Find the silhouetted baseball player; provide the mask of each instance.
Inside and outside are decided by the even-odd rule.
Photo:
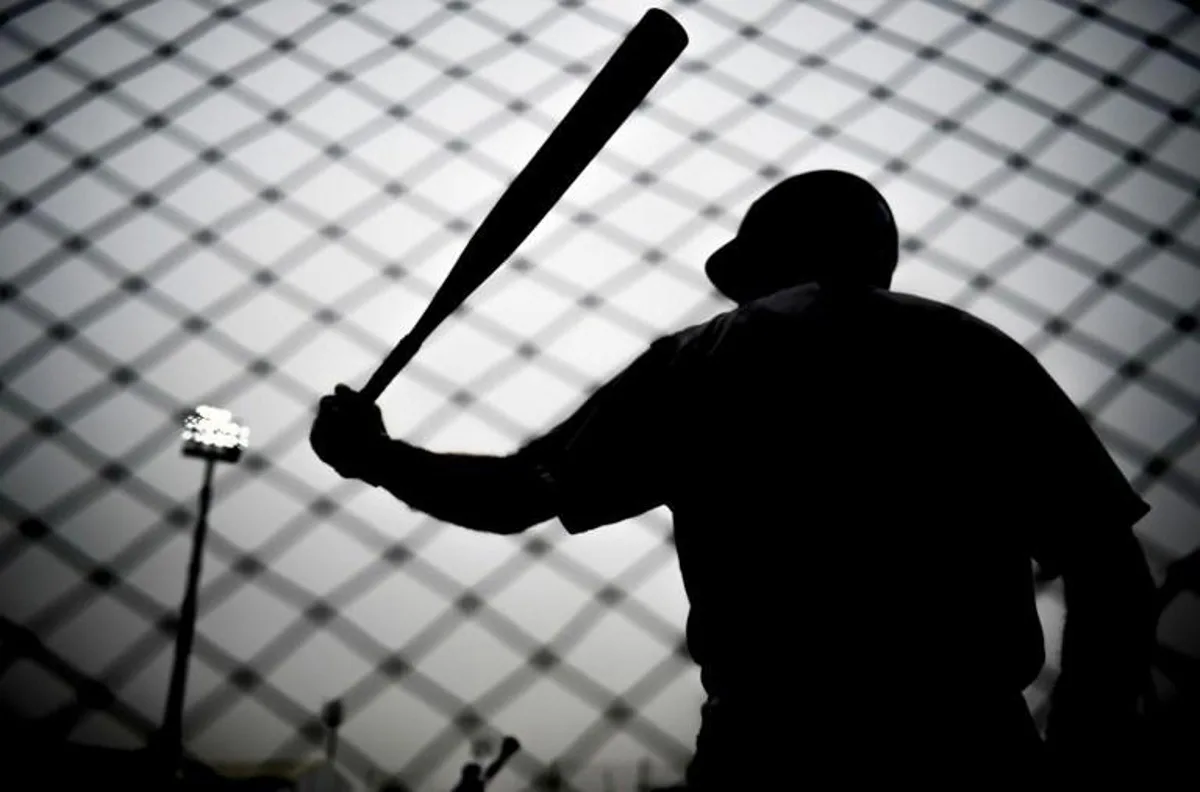
[[[554,518],[574,535],[667,506],[674,516],[674,539],[690,608],[686,636],[708,697],[687,782],[691,790],[796,788],[807,779],[922,781],[961,787],[1020,781],[1047,770],[1114,773],[1129,765],[1139,695],[1148,672],[1153,584],[1132,526],[1148,512],[1077,408],[1029,352],[994,327],[953,307],[889,289],[898,257],[897,229],[887,203],[871,184],[846,172],[814,171],[787,178],[751,205],[734,239],[708,259],[707,275],[738,307],[703,323],[660,338],[559,425],[505,457],[434,453],[388,436],[377,408],[343,385],[321,401],[310,439],[317,454],[343,476],[384,488],[412,508],[468,529],[511,535]],[[1069,613],[1051,721],[1043,743],[1022,694],[1047,660],[1032,582],[1032,561],[1063,579]]]

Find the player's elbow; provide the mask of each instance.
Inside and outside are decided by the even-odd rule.
[[[529,463],[523,456],[516,454],[505,458],[506,475],[500,478],[493,493],[489,531],[500,535],[513,535],[521,533],[554,517],[554,511],[551,487],[535,466]]]

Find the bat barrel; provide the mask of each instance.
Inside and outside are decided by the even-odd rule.
[[[361,392],[373,402],[416,353],[427,337],[516,251],[646,96],[687,45],[688,38],[684,28],[665,11],[655,8],[646,12],[522,171],[512,181],[470,240],[412,331],[391,352]]]

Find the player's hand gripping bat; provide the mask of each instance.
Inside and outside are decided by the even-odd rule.
[[[411,360],[431,333],[512,255],[641,102],[683,50],[688,41],[685,30],[666,12],[653,8],[644,15],[522,171],[514,179],[471,238],[414,327],[387,356],[360,393],[373,402]]]

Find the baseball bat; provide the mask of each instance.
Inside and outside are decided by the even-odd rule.
[[[646,12],[521,172],[512,181],[470,239],[413,328],[394,347],[360,392],[370,401],[376,401],[398,373],[410,362],[430,334],[514,253],[640,103],[684,49],[688,40],[685,30],[667,13],[656,8]]]

